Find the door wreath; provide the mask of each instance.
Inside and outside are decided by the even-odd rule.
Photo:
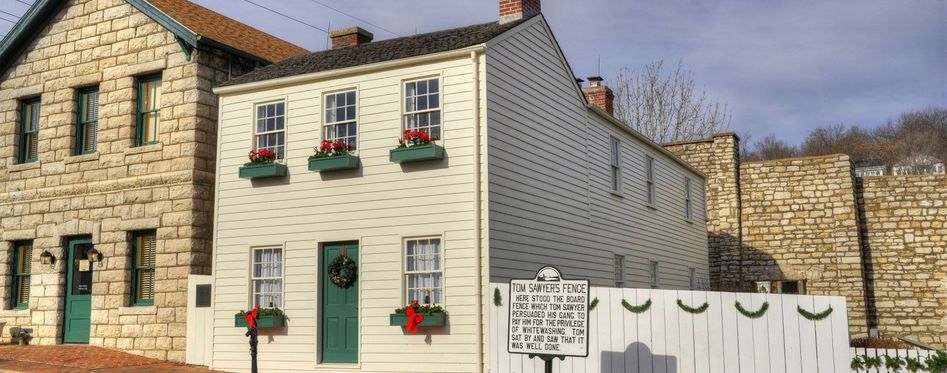
[[[339,255],[330,263],[328,268],[330,280],[333,284],[342,288],[347,288],[351,286],[356,279],[357,271],[357,265],[354,261],[345,255]]]

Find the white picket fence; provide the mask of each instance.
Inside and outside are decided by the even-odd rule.
[[[885,362],[884,356],[918,359],[923,362],[929,356],[937,353],[938,351],[910,349],[885,349],[863,348],[850,348],[851,357],[859,356],[880,357],[882,366],[877,368],[851,370],[850,373],[901,373],[908,372],[907,368],[902,368],[897,372],[888,369],[884,366]]]
[[[554,372],[561,373],[793,373],[849,373],[851,358],[845,297],[807,296],[640,289],[624,289],[592,287],[589,297],[600,301],[590,313],[589,339],[589,356],[585,358],[570,358],[555,361]],[[491,339],[490,352],[492,373],[543,373],[543,361],[507,352],[509,286],[505,283],[491,283],[491,291],[498,287],[503,298],[501,306],[491,305]],[[752,320],[738,312],[734,306],[738,300],[747,311],[756,311],[767,301],[770,309],[761,317]],[[834,311],[822,321],[810,321],[798,313],[797,306],[811,313],[822,312],[831,306]],[[622,304],[623,299],[632,305],[642,305],[650,299],[653,303],[648,311],[638,314],[627,311]],[[697,308],[705,302],[710,306],[705,312],[696,315],[681,310],[677,304],[678,299],[690,307]]]

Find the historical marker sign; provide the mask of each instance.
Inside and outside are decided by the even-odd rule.
[[[589,280],[564,280],[557,268],[547,266],[539,270],[534,279],[511,279],[509,301],[510,306],[508,352],[548,357],[563,357],[567,356],[588,357],[588,328]]]

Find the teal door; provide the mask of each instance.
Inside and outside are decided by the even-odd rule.
[[[91,313],[92,276],[93,265],[87,260],[86,253],[92,246],[90,238],[78,238],[69,240],[67,251],[67,271],[63,343],[88,344],[90,335]]]
[[[330,280],[328,273],[329,265],[339,256],[343,254],[357,263],[359,258],[358,243],[354,242],[327,244],[323,246],[322,264],[320,280],[322,292],[321,301],[322,319],[321,354],[323,363],[358,363],[358,279],[346,288],[339,287]]]

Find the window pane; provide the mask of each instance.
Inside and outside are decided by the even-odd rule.
[[[157,112],[151,112],[143,114],[142,124],[143,122],[143,135],[142,139],[143,143],[151,143],[157,141],[157,134],[158,130],[159,116]]]

